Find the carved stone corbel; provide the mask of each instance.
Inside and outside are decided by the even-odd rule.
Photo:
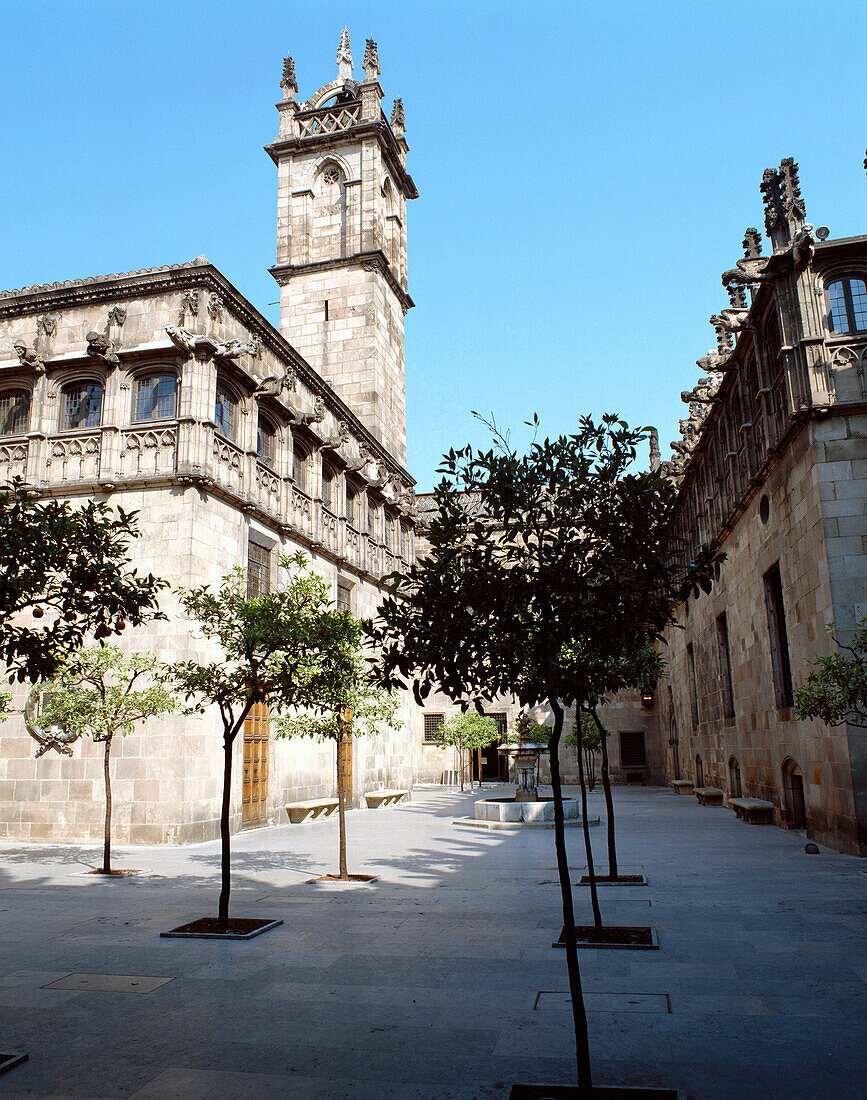
[[[14,340],[13,347],[18,357],[20,366],[33,370],[38,377],[44,375],[46,369],[42,358],[35,348],[31,349],[22,340]]]
[[[111,370],[118,366],[120,362],[117,352],[118,346],[106,334],[93,331],[86,333],[87,347],[87,354],[103,363],[107,370]]]

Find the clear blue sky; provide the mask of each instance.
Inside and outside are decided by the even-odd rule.
[[[412,173],[421,193],[409,210],[410,290],[418,307],[407,316],[408,466],[426,490],[444,449],[486,437],[469,410],[493,412],[500,424],[517,428],[535,411],[549,434],[571,430],[579,413],[610,411],[660,428],[664,458],[683,413],[678,394],[697,379],[696,359],[715,343],[707,318],[727,302],[719,277],[740,256],[743,228],[763,225],[759,187],[762,171],[789,155],[798,159],[808,218],[837,237],[867,232],[865,69],[867,3],[858,2],[523,2],[251,0],[2,0],[0,18],[4,158],[0,179],[0,285],[4,288],[186,261],[204,252],[275,325],[277,289],[266,269],[274,260],[276,176],[262,146],[275,138],[283,55],[295,57],[301,99],[335,75],[338,34],[347,23],[359,72],[366,36],[377,39],[386,99],[404,98]]]

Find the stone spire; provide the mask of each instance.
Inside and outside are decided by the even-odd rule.
[[[649,446],[650,468],[651,472],[655,472],[659,471],[661,464],[661,454],[659,446],[658,433],[657,429],[652,427],[649,434]]]
[[[744,255],[744,259],[754,259],[761,256],[761,235],[756,227],[748,227],[745,231],[743,243]]]
[[[396,133],[403,134],[405,127],[405,119],[402,100],[403,99],[399,98],[394,100],[393,110],[391,116],[390,123],[392,128]]]
[[[340,40],[337,52],[338,73],[340,77],[352,79],[353,70],[353,61],[350,48],[350,37],[348,29],[344,28],[341,34]]]
[[[284,99],[293,99],[295,94],[298,92],[298,88],[295,71],[294,61],[292,57],[285,57],[284,62],[283,71],[281,81],[281,88],[283,89]]]
[[[376,42],[371,39],[367,39],[365,53],[363,63],[363,67],[366,81],[371,82],[375,80],[381,73],[378,59],[377,46]]]

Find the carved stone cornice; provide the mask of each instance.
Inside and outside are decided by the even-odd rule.
[[[356,253],[352,256],[300,264],[281,264],[270,267],[269,271],[280,286],[288,284],[295,275],[313,273],[322,270],[360,266],[367,271],[378,271],[385,279],[399,301],[405,314],[415,304],[406,290],[404,290],[396,278],[385,254],[380,250],[373,251]]]
[[[207,291],[219,294],[225,311],[261,341],[313,394],[321,397],[329,411],[349,425],[354,436],[363,441],[375,458],[401,477],[412,480],[404,466],[388,452],[356,415],[259,311],[249,303],[221,272],[204,258],[188,263],[52,284],[42,284],[0,293],[0,321],[47,313],[56,314],[66,310],[136,299],[158,297],[177,292]],[[121,357],[136,356],[137,348],[121,349]],[[254,388],[260,380],[252,379]]]

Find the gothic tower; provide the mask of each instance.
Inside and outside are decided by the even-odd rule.
[[[280,331],[400,462],[406,461],[404,315],[413,304],[407,290],[406,202],[419,194],[407,170],[402,100],[395,100],[390,122],[383,113],[376,43],[368,39],[363,63],[364,81],[355,81],[348,30],[343,30],[337,54],[338,75],[303,103],[295,101],[298,90],[292,57],[284,62],[278,140],[265,148],[278,167],[278,218],[277,263],[270,270],[280,286]]]

